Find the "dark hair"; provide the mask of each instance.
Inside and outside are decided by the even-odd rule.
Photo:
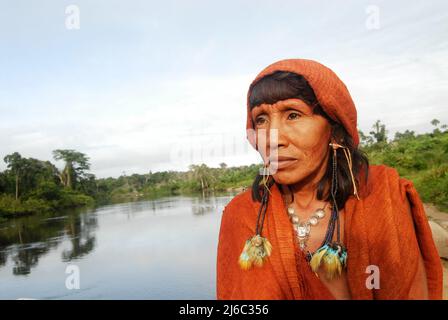
[[[249,103],[251,111],[255,107],[263,103],[272,104],[282,100],[297,98],[302,100],[313,108],[313,113],[323,116],[330,123],[332,130],[331,135],[336,142],[347,147],[352,157],[353,169],[353,174],[359,191],[361,174],[364,173],[363,185],[367,184],[369,163],[368,159],[365,153],[354,146],[353,139],[342,125],[336,122],[327,115],[319,104],[313,90],[306,79],[302,76],[295,73],[283,71],[277,71],[262,78],[251,86],[250,90]],[[349,167],[343,152],[337,152],[337,187],[336,202],[339,209],[343,209],[346,201],[353,193],[353,187]],[[332,156],[330,156],[327,164],[327,168],[324,175],[318,184],[317,193],[318,200],[331,201],[331,193],[324,194],[326,185],[331,187],[332,171]],[[254,201],[261,201],[261,196],[262,187],[260,184],[263,175],[257,174],[252,186],[252,197]],[[271,181],[268,184],[269,187],[274,183]]]

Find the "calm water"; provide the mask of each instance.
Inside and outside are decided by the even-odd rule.
[[[57,217],[26,217],[0,225],[0,299],[30,298],[35,299],[215,299],[216,252],[220,221],[223,208],[234,195],[215,197],[172,197],[155,200],[104,206],[94,210],[90,209],[61,212]],[[73,279],[79,274],[79,290]]]

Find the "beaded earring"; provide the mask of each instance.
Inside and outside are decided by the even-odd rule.
[[[331,194],[333,205],[332,212],[326,236],[321,247],[313,254],[309,257],[311,269],[316,273],[322,265],[326,275],[326,278],[330,280],[340,276],[344,268],[346,268],[347,256],[348,256],[347,251],[340,239],[340,226],[339,213],[336,199],[338,179],[337,172],[337,149],[342,148],[347,159],[354,189],[354,195],[359,199],[352,171],[352,163],[350,153],[347,148],[336,143],[329,143],[333,150],[332,159],[332,173]],[[332,241],[335,227],[335,222],[336,224],[337,234],[336,241]]]
[[[262,232],[264,223],[265,216],[267,209],[270,192],[269,187],[269,183],[272,178],[270,175],[268,166],[266,164],[263,168],[261,184],[263,185],[262,192],[262,199],[257,218],[256,231],[254,236],[246,240],[245,244],[239,259],[239,264],[242,270],[248,270],[252,268],[252,266],[261,267],[269,256],[271,255],[272,250],[272,246],[268,239],[262,236]]]
[[[354,196],[359,200],[360,200],[357,189],[356,183],[354,178],[353,169],[353,165],[350,150],[345,146],[335,143],[331,143],[329,144],[333,149],[333,158],[337,157],[336,156],[336,150],[340,147],[343,151],[347,161],[350,174],[354,191],[353,192]]]

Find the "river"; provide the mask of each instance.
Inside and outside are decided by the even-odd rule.
[[[232,193],[222,196],[196,197],[179,196],[162,198],[155,200],[109,205],[91,209],[67,210],[51,217],[39,216],[24,217],[0,224],[0,299],[215,299],[216,278],[216,252],[220,221],[223,208],[233,198]]]

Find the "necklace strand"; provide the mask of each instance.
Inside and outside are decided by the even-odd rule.
[[[326,214],[325,210],[328,204],[327,202],[324,207],[316,209],[309,219],[302,222],[299,217],[295,212],[294,208],[290,204],[287,209],[290,220],[293,224],[297,239],[301,250],[305,250],[307,247],[307,243],[309,239],[311,231],[311,227],[318,225],[319,221],[324,218]]]

